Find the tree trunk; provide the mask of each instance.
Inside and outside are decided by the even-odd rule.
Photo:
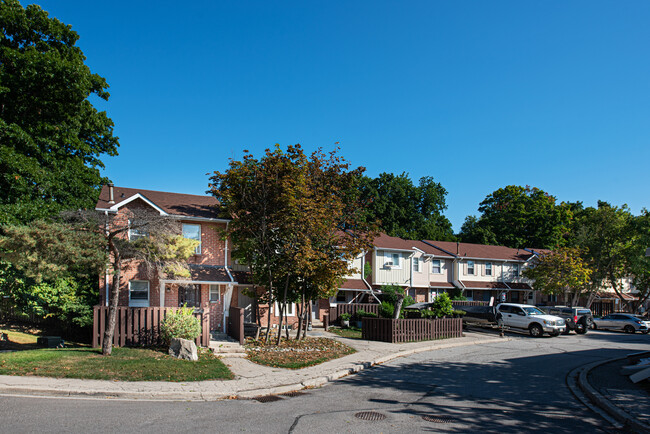
[[[295,340],[300,340],[301,336],[302,329],[303,323],[303,305],[299,303],[298,307],[297,312],[296,312],[298,316],[298,328],[297,333],[295,337]]]
[[[273,299],[271,290],[269,290],[269,297],[267,311],[267,327],[265,339],[265,343],[268,344],[270,339],[271,321],[271,309],[273,305]]]
[[[112,353],[112,345],[116,322],[116,315],[119,298],[120,277],[121,277],[120,261],[119,254],[115,254],[113,264],[114,273],[109,298],[108,318],[103,338],[102,347],[102,354],[109,357]]]
[[[396,290],[396,292],[397,300],[393,316],[393,319],[397,319],[399,318],[402,306],[405,296],[404,294],[398,294]]]

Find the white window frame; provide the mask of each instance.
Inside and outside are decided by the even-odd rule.
[[[434,259],[433,261],[432,259],[432,274],[442,274],[442,261],[438,259]],[[436,264],[436,263],[438,264],[436,268]],[[435,269],[438,268],[438,271]]]
[[[284,314],[288,317],[294,317],[296,314],[295,303],[287,303],[286,308],[287,306],[287,310]],[[278,316],[280,312],[278,303],[277,301],[274,303],[275,315]]]
[[[491,262],[487,262],[486,264],[485,262],[485,274],[486,276],[490,276],[494,275],[492,273],[493,267]]]
[[[467,261],[467,266],[466,271],[467,269],[466,275],[475,275],[476,267],[476,263],[473,261]],[[471,265],[471,274],[470,271],[470,263]]]
[[[130,280],[128,285],[129,291],[129,307],[150,307],[150,282],[146,280],[141,280],[133,279],[135,280]],[[144,299],[135,299],[135,300],[131,298],[132,291],[131,286],[133,282],[146,283],[147,288],[146,293],[147,291],[147,296],[146,300]]]
[[[519,265],[518,263],[514,263],[511,268],[512,272],[512,276],[513,278],[517,278],[520,276],[519,269]]]
[[[210,284],[209,287],[209,302],[212,303],[219,303],[221,300],[221,285],[215,284]],[[213,293],[216,291],[217,296],[216,299],[213,299]]]
[[[148,231],[144,227],[140,229],[131,229],[131,220],[128,220],[128,237],[129,241],[134,241],[140,238],[148,237],[149,236]]]
[[[402,268],[401,259],[401,253],[387,252],[386,254],[390,259],[391,260],[386,262],[390,262],[393,264],[389,267],[395,269],[400,269]]]
[[[420,262],[419,257],[414,257],[412,258],[413,264],[413,271],[415,272],[419,272],[421,271],[420,266]]]
[[[201,246],[202,248],[202,242],[201,237],[202,233],[201,224],[182,223],[182,229],[183,237],[190,239],[196,239],[194,238],[187,237],[185,231],[185,227],[198,227],[198,237],[199,245],[197,246],[195,250],[195,254],[200,255],[202,251]]]

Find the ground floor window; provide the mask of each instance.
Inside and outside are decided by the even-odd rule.
[[[286,307],[285,308],[285,312],[286,316],[295,316],[295,304],[293,303],[287,303]],[[277,302],[275,302],[275,307],[274,305],[276,317],[277,316],[279,316],[280,312],[279,306]]]
[[[465,290],[464,295],[467,299],[469,301],[473,301],[473,299],[474,295],[473,290]]]
[[[215,303],[220,301],[221,286],[219,285],[210,285],[209,288],[209,299],[211,303]]]
[[[346,303],[346,293],[343,291],[338,291],[337,295],[336,296],[336,302]]]
[[[149,307],[149,281],[139,280],[131,280],[129,283],[129,307]]]

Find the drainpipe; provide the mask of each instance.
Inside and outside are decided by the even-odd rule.
[[[225,241],[224,256],[224,266],[229,278],[232,283],[227,285],[226,293],[224,294],[223,307],[223,320],[222,329],[224,333],[226,330],[227,320],[229,316],[229,312],[230,302],[232,298],[234,279],[228,267],[228,243],[229,237],[227,237]],[[226,233],[228,229],[229,220],[226,223]]]

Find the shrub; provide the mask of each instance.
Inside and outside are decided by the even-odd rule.
[[[351,315],[348,313],[342,313],[339,317],[340,320],[345,321],[349,321],[351,319]]]
[[[387,301],[382,301],[379,309],[380,315],[381,317],[386,318],[392,318],[394,313],[394,309],[395,309],[394,305]]]
[[[442,293],[433,301],[431,310],[434,312],[436,317],[441,317],[453,314],[453,308],[452,303],[447,293]]]
[[[357,310],[355,314],[355,318],[358,320],[360,320],[365,317],[369,317],[376,318],[378,315],[374,313],[370,312],[367,312],[361,309],[359,310]]]
[[[177,338],[192,340],[198,337],[201,332],[201,325],[199,319],[193,315],[195,308],[184,306],[173,312],[167,314],[160,326],[161,336],[166,343],[169,343],[172,339]]]
[[[466,313],[465,311],[461,310],[453,310],[453,315],[455,316],[459,316],[461,317],[465,315]]]
[[[432,310],[423,310],[419,312],[421,318],[430,319],[435,318],[437,317],[436,312],[435,312]]]

